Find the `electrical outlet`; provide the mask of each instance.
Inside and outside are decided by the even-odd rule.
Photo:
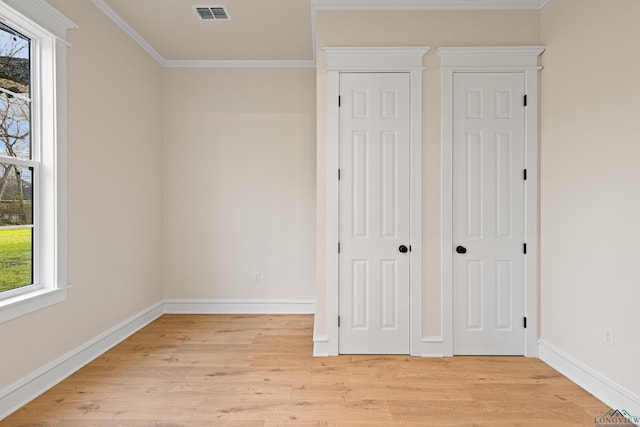
[[[259,272],[255,272],[254,275],[255,283],[260,283],[261,281],[261,273]]]
[[[612,347],[614,347],[615,339],[614,334],[614,330],[612,329],[605,329],[604,332],[604,343]]]

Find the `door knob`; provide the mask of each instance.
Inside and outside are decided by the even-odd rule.
[[[457,246],[456,248],[456,252],[459,254],[464,254],[468,251],[467,250],[465,247],[461,246]]]
[[[399,248],[399,252],[403,253],[407,253],[408,251],[408,250],[407,246],[403,245],[402,244]]]

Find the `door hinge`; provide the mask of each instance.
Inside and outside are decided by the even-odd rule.
[[[342,179],[341,178],[341,171],[342,170],[338,169],[338,180]]]
[[[525,93],[524,98],[524,105],[526,108],[527,104],[527,96]]]
[[[527,317],[523,317],[523,326],[526,330],[527,326]]]
[[[523,174],[523,179],[526,180],[527,180],[527,169],[524,169]]]
[[[523,253],[526,254],[527,254],[527,245],[525,242],[523,245]]]
[[[338,327],[342,326],[341,325],[340,316],[338,316]]]
[[[412,246],[410,244],[409,246],[409,252],[413,251],[412,250]]]
[[[338,243],[338,254],[340,254],[341,250],[341,245],[339,241]]]
[[[339,94],[338,99],[338,107],[341,107],[341,98]]]

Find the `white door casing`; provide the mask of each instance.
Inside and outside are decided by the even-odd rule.
[[[538,318],[538,164],[538,72],[541,68],[538,64],[538,57],[545,49],[540,46],[509,46],[507,47],[444,47],[437,49],[442,63],[442,201],[441,211],[442,231],[442,263],[441,336],[423,337],[423,353],[433,355],[452,356],[454,352],[454,327],[453,262],[456,255],[453,237],[453,116],[454,75],[461,73],[519,73],[523,74],[527,105],[524,115],[524,167],[528,170],[524,198],[525,226],[524,238],[527,244],[527,255],[524,262],[524,309],[527,320],[527,327],[524,332],[524,355],[537,358]]]
[[[409,253],[410,299],[410,355],[421,355],[422,323],[422,152],[422,103],[423,57],[428,51],[429,47],[325,47],[324,51],[327,59],[327,137],[326,154],[327,158],[326,181],[327,188],[326,193],[326,301],[323,305],[319,298],[318,309],[323,311],[316,314],[314,330],[314,356],[338,355],[339,351],[339,329],[338,325],[339,303],[339,256],[337,251],[339,234],[339,194],[338,189],[339,143],[340,135],[338,102],[340,74],[350,72],[379,72],[408,73],[410,77],[410,208],[409,216],[410,242],[413,251]]]
[[[340,143],[339,228],[340,232],[339,277],[340,332],[339,353],[360,354],[409,354],[410,340],[409,248],[410,244],[409,222],[410,214],[409,77],[409,73],[341,73],[340,78]]]
[[[456,248],[453,258],[454,355],[524,355],[524,350],[524,251],[524,192],[525,188],[524,165],[524,77],[522,73],[455,73],[453,87],[453,244]]]

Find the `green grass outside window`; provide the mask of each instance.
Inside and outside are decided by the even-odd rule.
[[[32,284],[32,232],[31,228],[24,228],[20,229],[14,229],[0,230],[0,292],[9,290]]]

